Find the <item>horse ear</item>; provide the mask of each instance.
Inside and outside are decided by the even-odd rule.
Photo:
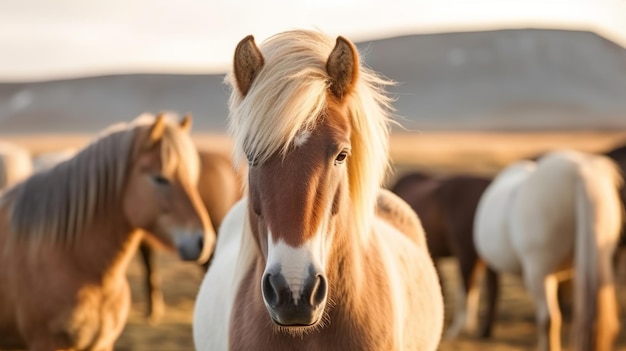
[[[156,116],[155,121],[150,130],[148,142],[148,146],[153,146],[156,142],[160,141],[164,133],[165,129],[165,120],[164,113],[160,113]]]
[[[326,70],[330,77],[330,90],[336,97],[340,99],[351,92],[356,84],[359,74],[359,57],[356,47],[346,38],[339,36],[336,40],[336,45],[330,54],[326,64]]]
[[[243,96],[247,94],[256,76],[264,64],[264,59],[262,54],[256,45],[252,35],[249,35],[240,41],[235,50],[234,63],[234,72],[238,89]]]
[[[180,127],[184,132],[188,132],[191,130],[192,126],[192,114],[188,112],[189,113],[186,113],[180,123]]]

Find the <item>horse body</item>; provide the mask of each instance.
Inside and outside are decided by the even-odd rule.
[[[616,167],[608,158],[569,151],[549,153],[536,163],[525,161],[514,164],[500,173],[485,193],[478,206],[475,225],[475,244],[481,256],[498,271],[523,274],[524,283],[535,301],[540,350],[561,350],[560,333],[561,318],[557,298],[557,283],[574,271],[575,277],[575,303],[573,345],[580,350],[610,350],[619,325],[615,308],[616,304],[611,259],[617,243],[622,219],[617,189],[621,180]]]
[[[473,232],[474,216],[479,199],[491,180],[486,178],[467,175],[445,176],[436,176],[423,173],[410,173],[400,178],[390,190],[407,202],[420,218],[424,227],[430,255],[436,261],[441,258],[452,257],[457,259],[460,274],[462,281],[457,292],[454,321],[446,332],[447,338],[455,338],[465,329],[473,332],[478,326],[479,289],[480,277],[484,274],[488,291],[487,316],[477,332],[479,336],[486,337],[490,335],[495,315],[496,302],[498,291],[497,274],[485,265],[483,261],[479,258],[473,243]]]
[[[126,268],[145,231],[168,247],[176,247],[183,258],[191,260],[206,257],[212,248],[211,237],[204,237],[208,219],[195,188],[198,175],[198,160],[194,156],[195,148],[185,132],[189,127],[189,119],[184,119],[180,127],[161,116],[157,118],[145,115],[126,127],[122,125],[114,127],[106,134],[89,145],[74,157],[47,170],[40,171],[9,190],[0,199],[0,279],[0,347],[27,348],[31,351],[50,351],[64,349],[95,351],[113,350],[113,344],[123,329],[129,309],[130,299]],[[206,244],[204,253],[198,244],[202,238]]]
[[[446,239],[446,226],[444,218],[444,209],[440,206],[436,205],[437,200],[436,191],[442,184],[442,180],[422,173],[413,173],[400,178],[390,190],[408,203],[411,207],[418,215],[426,231],[428,248],[430,253],[433,258],[448,257],[452,255],[452,250]]]
[[[345,265],[341,271],[327,271],[329,281],[342,281],[342,286],[329,293],[328,299],[338,303],[330,309],[326,318],[330,321],[320,332],[302,335],[296,339],[298,350],[402,350],[437,349],[437,340],[420,326],[440,322],[433,318],[442,305],[430,305],[424,302],[436,300],[435,293],[431,296],[422,293],[418,297],[413,293],[421,290],[420,281],[436,278],[434,274],[422,276],[413,281],[406,282],[403,277],[410,276],[414,268],[429,264],[430,260],[425,250],[416,250],[413,242],[388,223],[378,219],[374,223],[374,235],[369,247],[347,244],[345,254],[338,253],[337,260]],[[292,350],[294,346],[293,336],[286,337],[276,332],[275,327],[267,323],[267,312],[259,292],[262,288],[260,278],[265,267],[262,257],[257,257],[253,265],[249,267],[237,293],[237,300],[247,302],[234,305],[232,323],[238,325],[229,335],[231,350]],[[347,253],[350,249],[363,254],[366,260]],[[347,280],[344,276],[357,276],[362,274],[361,279]],[[370,282],[385,282],[376,287],[370,286]],[[247,315],[266,317],[247,319]],[[406,311],[421,311],[417,316]],[[390,296],[390,299],[379,299],[380,295]]]
[[[259,49],[250,35],[237,45],[232,83],[235,88],[231,97],[231,130],[235,135],[235,154],[239,160],[244,154],[249,162],[246,198],[232,209],[221,228],[213,262],[201,286],[194,313],[194,342],[198,350],[318,350],[322,349],[397,350],[436,350],[443,325],[443,304],[441,290],[419,220],[407,204],[381,187],[388,160],[387,98],[382,88],[386,82],[359,64],[357,52],[352,43],[341,37],[334,42],[316,32],[292,31],[273,36]]]
[[[230,207],[241,197],[241,186],[238,175],[234,169],[229,158],[222,154],[204,150],[197,150],[200,162],[200,172],[198,182],[198,192],[203,203],[206,208],[211,225],[215,234],[219,229],[222,221]],[[161,287],[161,281],[154,254],[155,247],[161,246],[157,240],[145,235],[139,246],[139,253],[146,270],[145,285],[148,296],[147,310],[146,315],[151,323],[158,323],[165,309],[165,305]],[[66,149],[58,151],[40,154],[33,158],[33,170],[37,172],[47,170],[77,154],[75,149]],[[202,266],[206,270],[210,259]]]
[[[377,216],[373,229],[374,237],[366,248],[351,244],[348,239],[342,253],[338,253],[337,260],[342,261],[342,270],[329,275],[354,276],[364,275],[361,279],[343,283],[328,299],[332,301],[341,301],[328,314],[329,325],[324,326],[320,336],[316,333],[285,338],[267,319],[262,297],[258,293],[261,289],[261,279],[254,279],[265,268],[265,262],[249,241],[245,240],[247,221],[247,199],[240,200],[228,214],[220,231],[212,265],[201,285],[196,303],[193,325],[195,346],[199,350],[290,350],[294,348],[294,337],[299,350],[344,350],[348,349],[369,350],[394,350],[437,349],[438,339],[431,329],[422,326],[436,324],[440,330],[443,323],[441,313],[443,307],[439,290],[431,289],[424,294],[423,281],[431,282],[436,279],[434,270],[421,270],[419,278],[408,282],[402,277],[411,276],[416,268],[433,264],[425,248],[424,232],[416,218],[395,196],[382,190],[379,197],[385,205],[376,207],[379,212],[389,213],[395,209],[400,209],[411,224],[389,222],[384,214]],[[238,324],[239,335],[229,332],[232,323]],[[380,294],[394,296],[391,300],[382,301],[376,296]],[[398,228],[412,228],[412,233],[401,232]],[[375,286],[368,285],[373,281],[380,282]],[[356,252],[365,251],[362,255],[352,255]],[[243,303],[232,304],[235,298]],[[344,302],[346,294],[353,297]],[[367,310],[362,307],[363,303],[369,304]],[[418,315],[406,311],[421,311]],[[390,334],[389,329],[397,331]],[[418,250],[415,246],[421,242]],[[256,319],[249,318],[256,315]]]
[[[622,232],[620,236],[620,240],[616,259],[617,271],[618,277],[622,278],[622,281],[626,279],[626,216],[624,216],[624,223],[622,227]],[[626,174],[626,145],[621,145],[605,153],[605,155],[611,158],[619,167],[622,174]],[[620,196],[623,206],[626,207],[626,186],[622,185],[620,189]]]
[[[209,214],[211,222],[217,233],[223,220],[230,209],[242,196],[242,188],[239,175],[233,167],[232,162],[229,158],[221,154],[200,150],[199,153],[201,168],[200,177],[198,183],[198,189],[201,197]]]
[[[487,261],[496,271],[517,274],[522,274],[522,267],[519,257],[512,255],[516,250],[514,246],[508,217],[512,210],[513,200],[519,186],[535,169],[535,164],[527,161],[522,161],[506,168],[497,177],[498,183],[493,182],[486,190],[481,198],[476,214],[474,243],[481,257],[488,257]],[[490,206],[488,215],[481,207],[488,206],[480,204],[496,204],[500,206]]]
[[[111,225],[111,219],[120,219],[113,213],[105,224],[94,225],[90,230],[91,236],[105,236],[109,238],[106,245],[89,237],[79,238],[75,244],[80,253],[73,252],[68,254],[67,250],[57,247],[47,247],[39,249],[37,255],[6,255],[0,258],[0,286],[13,288],[0,288],[0,317],[2,321],[0,335],[20,335],[9,347],[21,347],[28,346],[30,350],[51,350],[71,348],[78,350],[106,350],[112,345],[123,329],[130,306],[130,290],[125,276],[128,263],[136,250],[141,234],[122,223]],[[7,207],[0,214],[4,218],[0,222],[2,229],[7,227]],[[27,252],[28,242],[12,248],[18,252]],[[6,247],[9,239],[5,236],[0,239],[0,247]],[[1,336],[0,346],[4,346]]]

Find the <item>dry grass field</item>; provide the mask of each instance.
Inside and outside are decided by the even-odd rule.
[[[395,174],[388,179],[390,183],[399,175],[412,169],[429,170],[440,173],[455,173],[494,174],[499,169],[514,160],[555,148],[571,148],[596,152],[610,148],[626,140],[626,131],[606,133],[587,132],[567,133],[433,133],[394,135],[392,139],[392,156],[394,160]],[[133,296],[133,307],[125,330],[117,344],[116,351],[182,351],[193,350],[191,331],[192,312],[196,292],[202,277],[201,270],[192,264],[180,262],[172,253],[160,253],[158,257],[159,268],[162,272],[163,287],[167,308],[164,318],[159,325],[151,326],[142,318],[146,303],[142,282],[144,272],[138,260],[133,261],[128,272]],[[501,281],[502,286],[498,314],[492,339],[478,341],[467,335],[454,342],[444,341],[439,350],[462,351],[529,350],[533,349],[535,337],[534,318],[532,302],[517,278],[505,276]],[[46,151],[80,146],[91,136],[85,135],[0,135],[0,140],[13,141],[29,147],[34,154]],[[219,135],[197,134],[195,138],[200,147],[228,152],[231,145],[229,139]],[[455,263],[451,259],[443,262],[445,292],[455,291],[458,280]],[[622,312],[626,307],[626,281],[620,280],[619,295]],[[616,350],[626,350],[626,323],[623,324]],[[453,296],[449,293],[446,297],[446,306],[453,306]],[[451,316],[451,309],[446,310],[447,321]],[[621,313],[623,321],[626,315]]]

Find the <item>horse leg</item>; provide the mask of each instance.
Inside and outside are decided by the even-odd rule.
[[[485,318],[480,327],[478,334],[479,338],[487,338],[491,336],[493,325],[497,311],[497,305],[499,290],[499,280],[498,273],[488,267],[486,267],[485,282],[487,305],[487,309]]]
[[[600,351],[608,351],[613,349],[615,339],[619,332],[620,324],[618,312],[618,306],[615,288],[615,283],[613,274],[612,257],[611,252],[607,252],[600,256],[601,284],[598,291],[597,298],[597,324],[596,346],[595,350]]]
[[[142,241],[140,245],[140,250],[141,256],[146,272],[145,286],[148,293],[148,307],[146,316],[151,324],[157,324],[164,313],[164,304],[163,295],[161,289],[160,278],[156,269],[154,257],[154,251],[148,242]]]
[[[451,340],[457,338],[463,329],[467,315],[466,306],[467,296],[465,287],[461,284],[459,284],[455,298],[455,310],[453,320],[451,326],[447,330],[445,334],[445,339]]]
[[[596,346],[595,350],[600,351],[609,351],[614,349],[614,342],[616,337],[619,332],[619,326],[620,324],[617,312],[618,308],[614,284],[607,284],[598,290],[598,308]]]
[[[566,279],[560,282],[558,292],[558,296],[559,304],[562,316],[565,320],[572,320],[573,316],[573,296],[574,292],[573,290],[574,284],[572,279]]]
[[[472,333],[476,330],[478,315],[480,285],[481,279],[486,267],[483,263],[478,261],[476,257],[472,260],[460,254],[458,260],[463,283],[458,288],[455,304],[455,311],[454,320],[451,326],[446,333],[447,339],[455,339],[464,329]]]
[[[558,285],[558,278],[554,275],[535,274],[530,273],[524,277],[525,284],[534,299],[536,310],[536,322],[538,330],[538,343],[540,351],[561,351],[561,338],[560,334],[561,328],[561,314],[559,308],[557,295]]]

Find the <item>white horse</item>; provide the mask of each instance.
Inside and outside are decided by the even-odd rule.
[[[572,342],[576,350],[611,350],[619,326],[611,260],[619,237],[622,211],[617,190],[622,181],[617,166],[606,157],[571,151],[555,151],[541,158],[536,162],[520,161],[503,170],[483,194],[478,206],[475,221],[475,244],[478,252],[495,271],[522,274],[525,285],[535,301],[539,346],[541,350],[557,351],[561,349],[561,315],[557,300],[557,286],[559,281],[573,273],[575,284],[575,303],[573,337]]]
[[[26,178],[32,174],[31,154],[28,150],[18,145],[7,142],[0,142],[0,191]]]

